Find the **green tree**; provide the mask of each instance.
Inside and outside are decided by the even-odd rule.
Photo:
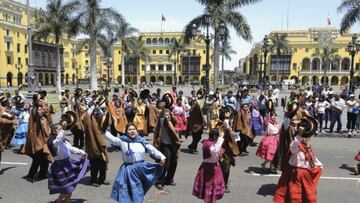
[[[343,0],[339,7],[337,9],[339,14],[340,13],[346,10],[346,12],[341,21],[340,26],[340,33],[342,34],[351,28],[351,26],[355,24],[360,18],[360,0]]]
[[[142,60],[146,62],[144,63],[148,63],[150,56],[149,58],[149,53],[148,49],[144,46],[144,42],[142,39],[142,37],[131,37],[133,38],[128,40],[136,43],[132,43],[129,45],[133,45],[129,48],[131,49],[129,57],[133,59],[135,59],[136,67],[137,83],[136,85],[140,84],[139,83],[139,75],[140,61]],[[146,71],[146,66],[145,69]]]
[[[114,31],[114,24],[124,24],[125,21],[122,15],[117,12],[112,8],[101,8],[99,4],[100,4],[101,0],[81,0],[81,6],[79,10],[77,18],[82,28],[82,32],[89,35],[90,68],[90,87],[92,90],[97,89],[97,76],[96,60],[97,42],[96,38],[100,35],[98,34],[104,32],[110,33]]]
[[[204,28],[206,27],[205,15],[210,15],[210,25],[214,32],[214,71],[214,88],[217,88],[218,84],[219,59],[220,49],[220,26],[223,22],[227,28],[232,27],[238,35],[247,41],[251,41],[252,39],[251,31],[250,26],[247,22],[246,18],[239,12],[237,10],[247,5],[250,5],[262,1],[260,0],[195,0],[205,7],[204,13],[196,17],[189,22],[185,27],[185,32],[186,40],[190,39],[192,35],[192,25],[195,24],[199,27]]]
[[[280,58],[282,54],[290,52],[289,51],[289,46],[286,33],[280,33],[282,34],[276,33],[270,36],[271,43],[269,48],[272,53],[275,52],[277,57],[277,61],[276,76],[276,80],[274,81],[278,81],[278,74],[280,66]]]
[[[48,37],[49,35],[53,35],[55,39],[56,49],[56,76],[57,80],[56,84],[58,93],[61,91],[61,69],[60,46],[60,41],[65,33],[69,37],[76,35],[77,31],[77,27],[73,27],[77,24],[73,22],[77,21],[76,20],[73,15],[79,3],[78,1],[72,1],[65,3],[61,0],[48,0],[46,7],[43,9],[41,8],[35,11],[35,21],[37,28],[35,35],[44,38]]]
[[[181,52],[185,51],[185,44],[183,39],[175,39],[169,46],[170,49],[169,54],[170,59],[173,55],[175,58],[174,76],[174,84],[177,85],[178,83],[177,71],[179,66],[179,63],[180,59],[179,59]],[[189,66],[188,68],[190,68]],[[190,78],[189,79],[190,81]]]
[[[223,85],[224,83],[224,63],[225,59],[229,61],[231,61],[231,56],[232,54],[236,54],[238,53],[234,50],[232,48],[229,41],[224,41],[222,45],[220,50],[222,57],[222,69],[221,80]]]

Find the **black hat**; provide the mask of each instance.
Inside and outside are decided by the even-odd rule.
[[[74,95],[77,97],[80,97],[82,94],[83,90],[80,88],[76,88],[75,91]]]
[[[107,99],[105,96],[101,95],[97,96],[95,100],[94,99],[94,103],[98,106],[102,106],[101,105],[108,100]]]
[[[77,122],[77,118],[75,113],[71,111],[68,111],[64,113],[61,117],[61,121],[66,121],[67,125],[67,128],[65,129],[71,129],[75,126]]]
[[[298,102],[294,102],[289,105],[288,106],[288,110],[287,108],[288,112],[287,113],[289,118],[291,118],[295,115],[296,115],[299,108],[299,104]]]
[[[273,112],[274,110],[274,104],[272,100],[273,99],[268,99],[266,102],[266,108],[268,111],[269,112]]]
[[[316,134],[318,123],[316,119],[314,117],[310,116],[303,116],[305,117],[301,118],[301,122],[300,122],[299,126],[304,127],[304,131],[301,135],[302,137],[307,138],[308,138]]]
[[[170,93],[168,92],[166,92],[163,96],[161,100],[161,101],[165,102],[165,108],[170,108],[172,105],[174,101],[174,100]]]
[[[130,95],[131,95],[135,98],[139,97],[138,96],[137,92],[135,90],[131,89],[128,90],[128,91]]]
[[[149,97],[150,93],[150,90],[149,89],[145,89],[140,92],[140,97],[141,99],[145,99]]]

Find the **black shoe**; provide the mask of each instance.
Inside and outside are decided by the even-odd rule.
[[[245,150],[242,152],[248,154],[250,153],[246,150]]]
[[[33,177],[31,177],[27,175],[27,176],[22,177],[27,181],[31,183],[35,182],[35,178]]]
[[[155,187],[159,190],[163,190],[165,188],[160,184],[155,184]]]
[[[48,177],[47,175],[44,176],[40,176],[35,179],[37,181],[41,181],[49,178]]]
[[[95,182],[93,182],[89,184],[94,187],[99,187],[101,185]]]
[[[198,151],[194,149],[190,149],[189,153],[192,154],[198,154]]]
[[[172,181],[173,182],[169,182],[165,183],[165,185],[174,186],[176,186],[176,183]]]
[[[337,133],[342,134],[342,132],[341,131],[337,131]]]
[[[230,193],[231,191],[226,187],[224,191],[224,193]]]
[[[100,182],[97,184],[102,185],[110,185],[110,181],[106,180]]]

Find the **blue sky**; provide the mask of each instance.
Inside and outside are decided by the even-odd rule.
[[[256,4],[238,9],[246,18],[251,27],[253,38],[253,42],[247,42],[240,38],[232,31],[231,45],[237,54],[232,56],[232,61],[227,61],[225,65],[225,69],[231,69],[237,66],[239,59],[246,56],[254,43],[262,40],[265,34],[269,33],[273,30],[287,30],[287,8],[289,8],[289,20],[288,29],[307,29],[311,27],[327,27],[327,17],[329,14],[331,21],[331,26],[339,27],[343,13],[337,14],[337,8],[340,4],[342,0],[264,0]],[[142,32],[153,31],[160,31],[161,23],[161,14],[165,16],[166,20],[163,24],[163,31],[182,31],[184,27],[190,20],[203,12],[203,6],[194,0],[102,0],[100,4],[104,7],[112,7],[119,11],[127,20],[133,26],[137,28]],[[31,6],[42,7],[46,4],[46,0],[30,0]],[[360,24],[355,24],[350,32],[360,32]],[[25,4],[27,0],[20,0]]]

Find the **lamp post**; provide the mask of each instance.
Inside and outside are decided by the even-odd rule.
[[[112,57],[109,57],[107,61],[107,87],[110,87],[110,70],[112,63]]]
[[[258,64],[260,65],[260,69],[258,70],[259,76],[259,82],[258,83],[260,84],[262,80],[262,76],[263,70],[262,72],[262,67],[264,63],[262,59],[262,57],[260,57],[260,62]]]
[[[222,57],[222,65],[221,80],[221,84],[224,85],[224,59],[225,53],[224,53],[225,51],[224,46],[226,42],[226,27],[224,23],[221,23],[220,26],[220,40],[222,43],[221,51]]]
[[[20,63],[19,63],[15,65],[18,71],[17,77],[18,81],[18,87],[21,83],[22,85],[22,77],[20,81],[20,76],[19,78],[20,74],[20,69],[22,69],[23,65]]]
[[[263,40],[262,50],[264,54],[264,68],[263,73],[264,71],[263,84],[263,89],[265,89],[266,81],[267,83],[266,76],[267,71],[266,68],[266,63],[267,55],[269,50],[268,37],[266,34]]]
[[[357,40],[357,36],[355,33],[352,37],[352,41],[348,43],[347,50],[351,56],[352,60],[351,61],[350,80],[350,84],[349,91],[354,93],[355,88],[354,87],[353,77],[354,75],[354,58],[357,53],[360,49],[360,44]]]

